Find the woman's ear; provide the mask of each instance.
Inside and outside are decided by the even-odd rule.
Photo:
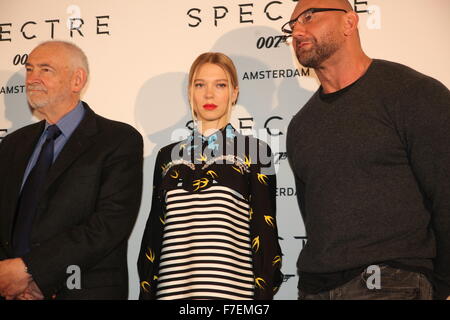
[[[239,87],[235,87],[233,90],[232,95],[232,105],[235,105],[237,101],[239,93]]]

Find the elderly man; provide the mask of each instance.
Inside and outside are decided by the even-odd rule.
[[[315,70],[321,86],[290,122],[287,137],[287,152],[296,181],[298,200],[309,241],[300,254],[298,261],[300,299],[429,299],[433,298],[446,299],[450,294],[450,95],[448,89],[438,81],[400,64],[368,57],[362,50],[357,27],[358,17],[347,0],[300,0],[294,10],[291,20],[283,26],[283,30],[292,36],[294,50],[300,63]]]
[[[143,151],[142,136],[129,125],[106,119],[94,113],[86,103],[80,101],[80,95],[88,79],[88,63],[85,54],[76,46],[70,43],[51,40],[40,45],[30,53],[26,66],[26,90],[29,103],[37,116],[46,120],[25,127],[6,136],[0,146],[0,295],[7,299],[126,299],[128,294],[127,241],[132,229],[139,209],[142,189],[142,171]]]

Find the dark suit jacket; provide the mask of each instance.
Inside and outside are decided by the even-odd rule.
[[[66,144],[51,168],[41,193],[36,216],[33,223],[31,238],[32,245],[31,252],[23,257],[30,273],[46,297],[56,296],[61,299],[126,299],[128,294],[127,243],[140,207],[142,186],[143,144],[141,135],[129,125],[107,119],[95,114],[84,102],[85,116]],[[13,225],[22,179],[29,159],[45,125],[45,120],[18,130],[5,137],[0,145],[0,260],[13,257],[11,244]],[[74,265],[81,269],[81,289],[68,289],[67,282],[72,283],[74,273],[67,268]]]

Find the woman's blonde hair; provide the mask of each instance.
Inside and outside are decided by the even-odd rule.
[[[188,94],[191,111],[194,122],[196,121],[196,116],[194,112],[193,89],[194,84],[194,80],[199,69],[202,65],[209,63],[216,65],[222,68],[227,76],[229,92],[228,113],[228,122],[230,118],[231,110],[232,106],[237,102],[238,97],[237,95],[235,101],[232,101],[233,91],[238,88],[238,77],[236,68],[233,62],[229,57],[222,53],[218,52],[207,52],[198,56],[195,60],[191,66],[189,74],[188,90]]]

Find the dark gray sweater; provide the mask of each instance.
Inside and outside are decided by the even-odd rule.
[[[297,185],[297,195],[308,238],[307,244],[301,252],[297,263],[300,274],[300,288],[303,273],[317,279],[312,283],[319,283],[321,276],[330,273],[345,275],[348,271],[383,262],[392,262],[411,270],[431,270],[437,298],[450,296],[450,92],[443,84],[403,65],[381,60],[374,60],[364,76],[352,85],[334,96],[322,97],[319,89],[294,117],[289,125],[287,137],[287,152]]]

